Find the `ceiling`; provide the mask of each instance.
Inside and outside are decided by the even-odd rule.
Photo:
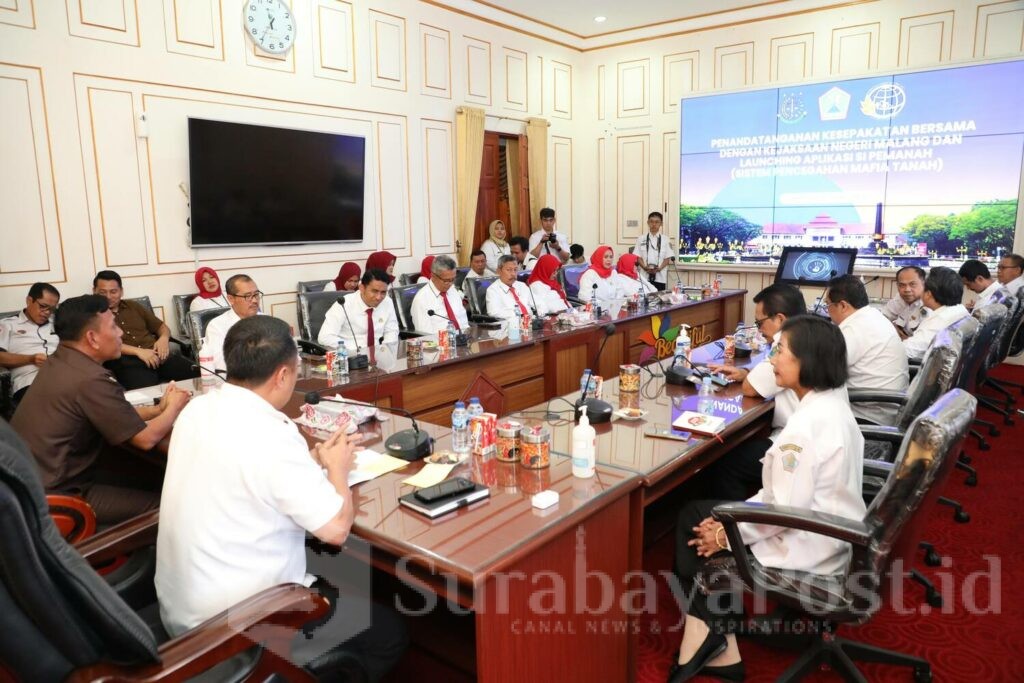
[[[634,0],[630,2],[621,0],[473,0],[473,4],[503,10],[510,13],[584,38],[657,24],[715,14],[747,8],[784,3],[789,0]],[[606,21],[602,23],[594,22],[595,16],[606,16]]]

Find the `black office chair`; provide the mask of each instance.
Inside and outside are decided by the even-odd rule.
[[[470,313],[474,316],[487,316],[486,303],[486,293],[488,288],[494,283],[498,281],[498,277],[487,277],[485,278],[475,278],[470,280],[466,290],[467,297],[469,301]]]
[[[316,342],[328,309],[335,303],[340,301],[353,292],[347,291],[320,291],[318,292],[302,292],[298,293],[299,308],[302,312],[300,334],[304,340]]]
[[[516,277],[519,282],[527,283],[529,279],[532,274],[532,271],[524,271],[522,272],[518,272]]]
[[[400,286],[408,286],[416,284],[421,274],[418,271],[413,273],[406,273],[400,274],[398,279]]]
[[[191,339],[194,356],[198,360],[200,347],[208,325],[215,318],[231,309],[228,307],[218,307],[220,308],[207,309],[196,311],[190,311],[188,315],[189,325],[191,332]]]
[[[1009,310],[997,334],[989,355],[980,370],[977,380],[977,388],[991,388],[1004,395],[1001,406],[995,397],[975,393],[980,405],[1002,415],[1006,425],[1014,425],[1012,405],[1015,401],[1015,397],[995,379],[989,376],[989,372],[1009,357],[1013,341],[1020,329],[1024,315],[1024,297],[1008,296],[1001,301]]]
[[[852,660],[913,667],[916,681],[931,681],[931,670],[927,660],[834,636],[837,624],[863,624],[879,611],[893,583],[892,571],[903,571],[904,562],[912,561],[928,513],[952,468],[974,416],[977,401],[964,391],[953,389],[912,422],[898,453],[892,475],[868,508],[864,519],[856,520],[784,506],[742,502],[716,506],[711,514],[724,525],[733,553],[711,558],[697,582],[704,591],[739,586],[807,615],[819,628],[809,626],[805,632],[814,638],[801,657],[776,680],[783,682],[797,681],[827,663],[846,681],[866,681]],[[848,569],[841,575],[821,575],[762,566],[746,548],[738,527],[740,523],[762,524],[806,531],[851,543],[852,554]]]
[[[988,305],[974,311],[972,317],[980,322],[980,328],[973,342],[964,346],[964,358],[960,373],[954,381],[954,386],[975,394],[977,390],[977,381],[982,368],[986,361],[996,340],[996,336],[1007,315],[1007,306],[997,303]],[[1000,432],[994,423],[976,418],[974,423],[987,428],[990,436],[998,436]],[[991,447],[979,431],[972,429],[970,434],[978,441],[980,450],[987,450]]]
[[[455,288],[460,291],[462,290],[462,285],[470,269],[468,266],[456,267],[456,277],[454,285]]]
[[[412,319],[411,310],[412,302],[415,296],[422,287],[426,286],[426,283],[401,286],[399,287],[393,287],[388,291],[391,297],[398,315],[400,326],[404,331],[414,331]]]
[[[9,369],[0,367],[0,417],[6,419],[10,419],[13,413],[13,381]],[[0,313],[0,320],[9,317],[18,315],[21,311],[19,310]]]
[[[190,304],[198,295],[196,292],[189,294],[182,294],[172,295],[172,304],[175,314],[175,319],[181,339],[187,343],[191,344],[190,330],[188,324],[188,316]]]
[[[331,606],[323,597],[299,584],[278,585],[248,599],[175,639],[168,639],[158,620],[150,626],[90,566],[89,561],[100,562],[128,550],[155,544],[157,511],[89,538],[76,550],[63,539],[51,518],[32,456],[10,426],[0,420],[0,557],[0,627],[5,635],[0,641],[0,671],[18,680],[40,682],[106,680],[178,681],[198,676],[210,681],[264,680],[277,673],[287,680],[314,680],[311,672],[297,667],[280,656],[303,624],[327,614]]]
[[[560,267],[556,272],[556,276],[561,284],[566,294],[567,298],[571,299],[578,303],[580,302],[579,291],[579,283],[581,275],[589,268],[589,264],[567,264]]]
[[[333,278],[329,279],[306,281],[299,281],[297,284],[297,293],[312,292],[318,292],[323,291],[327,283],[332,281]]]

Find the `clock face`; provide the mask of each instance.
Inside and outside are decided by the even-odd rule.
[[[287,52],[292,46],[295,36],[295,21],[287,5],[281,0],[246,0],[243,6],[243,23],[247,36],[264,51],[276,54]]]

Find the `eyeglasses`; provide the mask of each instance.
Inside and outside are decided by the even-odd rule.
[[[450,278],[442,278],[438,276],[438,280],[442,283],[446,284],[450,284],[454,283],[456,278],[454,276]]]
[[[255,299],[260,299],[263,295],[262,291],[256,290],[257,291],[245,294],[229,294],[229,296],[240,298],[244,299],[246,302],[250,302]]]
[[[754,318],[754,326],[760,331],[762,327],[763,323],[775,316],[767,316],[760,319]]]
[[[1020,269],[1024,270],[1023,266],[1007,265],[997,265],[997,270],[1016,269]]]
[[[37,299],[32,299],[36,304],[41,312],[49,312],[55,310],[56,305],[51,305],[43,303]]]

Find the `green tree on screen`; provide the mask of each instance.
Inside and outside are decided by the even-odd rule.
[[[700,238],[712,237],[725,245],[735,241],[746,242],[759,236],[762,232],[762,227],[729,210],[716,207],[700,207],[688,205],[680,205],[680,228],[684,235],[688,235],[691,246]]]
[[[950,236],[955,218],[955,213],[944,216],[930,214],[922,214],[917,216],[904,226],[904,231],[912,242],[926,242],[931,250],[943,255],[951,255],[956,253],[956,248],[962,244],[959,240],[954,240]]]
[[[1006,252],[1012,249],[1017,207],[1017,200],[1010,201],[987,201],[974,204],[970,211],[958,215],[954,218],[949,236],[966,244],[971,251],[983,250],[993,254],[999,246]]]

